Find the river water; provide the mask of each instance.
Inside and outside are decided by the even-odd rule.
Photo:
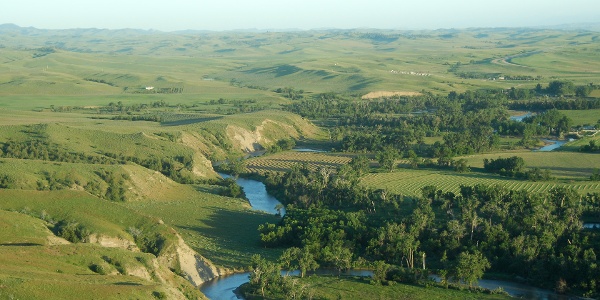
[[[541,152],[548,151],[552,151],[559,148],[568,142],[565,141],[553,140],[542,140],[547,143],[549,144],[533,151],[543,151]]]
[[[241,186],[253,209],[273,214],[278,214],[278,211],[274,208],[281,203],[276,198],[267,193],[265,185],[260,181],[243,178],[238,177],[236,180],[237,184]],[[231,178],[232,176],[227,174],[219,173],[220,176],[224,178]],[[285,215],[285,210],[283,207],[281,210],[281,215]]]

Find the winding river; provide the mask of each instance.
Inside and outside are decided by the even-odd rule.
[[[260,181],[243,178],[238,177],[236,180],[237,184],[241,186],[253,209],[255,210],[263,211],[268,213],[277,214],[279,213],[275,207],[281,204],[276,198],[267,193],[265,185]],[[224,178],[232,178],[232,176],[227,174],[219,173],[220,176]],[[280,214],[285,215],[285,209],[283,207]]]
[[[575,298],[556,294],[549,290],[540,289],[528,285],[505,281],[495,280],[479,280],[478,285],[483,288],[494,289],[501,288],[513,297],[519,297],[527,299],[556,300],[577,299]],[[215,278],[200,285],[200,290],[210,299],[244,299],[234,293],[236,288],[249,281],[249,272],[244,272]],[[243,189],[253,209],[275,214],[277,213],[275,206],[281,203],[275,198],[267,193],[265,186],[262,182],[254,180],[242,178],[237,178],[236,181]],[[350,270],[344,275],[359,276],[371,276],[373,272],[366,270]],[[316,274],[332,274],[332,270],[319,270]],[[224,178],[228,178],[232,176],[225,174],[219,174]],[[431,276],[432,280],[440,279],[435,276]],[[594,225],[589,228],[595,228],[595,226],[600,224],[590,223]],[[289,274],[298,275],[294,271]]]

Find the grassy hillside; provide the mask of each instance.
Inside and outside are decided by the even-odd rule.
[[[156,223],[156,219],[147,217],[118,205],[76,191],[45,192],[10,190],[2,189],[0,193],[0,209],[2,233],[0,237],[1,262],[0,279],[3,285],[0,295],[7,298],[77,299],[97,297],[108,298],[135,297],[148,298],[163,295],[174,298],[182,298],[185,293],[196,298],[202,296],[183,279],[167,269],[168,265],[159,265],[153,254],[130,250],[124,247],[128,245],[135,245],[131,228],[136,228],[148,236],[158,234],[164,238],[164,246],[174,243],[175,238],[166,226]],[[72,243],[57,237],[49,229],[56,231],[62,222],[68,222],[88,231],[97,239],[103,239],[105,244],[101,242],[91,244]],[[106,246],[108,241],[112,242],[111,246]]]
[[[467,31],[449,30],[412,32],[375,30],[294,32],[286,33],[205,33],[171,34],[144,32],[116,32],[96,30],[84,30],[89,39],[78,38],[68,31],[43,31],[28,35],[8,30],[0,41],[5,48],[0,56],[6,70],[0,77],[0,95],[54,95],[82,97],[86,95],[131,101],[135,99],[165,99],[171,102],[192,103],[220,99],[255,99],[276,104],[284,100],[272,89],[288,86],[303,90],[307,93],[340,92],[364,94],[374,91],[398,91],[419,92],[423,90],[444,93],[476,88],[509,88],[513,86],[535,87],[536,81],[491,80],[506,76],[529,76],[545,83],[555,78],[563,78],[582,84],[596,81],[599,75],[594,70],[597,34],[589,32],[519,29],[476,29]],[[147,94],[146,86],[158,88],[183,88],[182,94]]]

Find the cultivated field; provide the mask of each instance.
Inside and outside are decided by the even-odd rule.
[[[420,196],[422,187],[431,185],[435,186],[439,189],[456,193],[460,191],[460,185],[472,186],[478,184],[497,185],[516,190],[525,190],[533,192],[545,192],[555,187],[564,186],[571,187],[580,193],[584,194],[594,192],[600,192],[600,183],[587,181],[570,181],[566,182],[562,181],[535,182],[520,180],[514,180],[494,175],[479,173],[469,173],[463,174],[450,171],[446,172],[426,170],[398,169],[391,173],[372,173],[361,178],[361,183],[367,186],[379,189],[387,189],[396,193],[411,196]]]
[[[290,151],[283,152],[251,159],[247,161],[246,167],[249,172],[263,174],[270,172],[285,172],[290,170],[293,166],[307,164],[311,170],[316,170],[319,168],[326,168],[335,169],[344,164],[346,164],[352,159],[353,155],[308,152]]]

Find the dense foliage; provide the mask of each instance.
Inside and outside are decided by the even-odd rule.
[[[515,103],[510,96],[511,92],[500,90],[480,90],[461,93],[452,92],[445,96],[426,93],[420,96],[399,96],[368,100],[358,100],[350,97],[332,93],[321,94],[291,103],[286,109],[308,118],[321,120],[329,128],[331,141],[338,143],[337,150],[352,152],[376,152],[392,148],[401,153],[412,150],[419,156],[437,159],[440,166],[450,166],[454,156],[492,151],[500,147],[500,136],[521,137],[519,146],[530,147],[537,145],[540,137],[552,135],[562,138],[571,128],[571,120],[556,109],[540,112],[521,121],[510,119],[508,111]],[[425,144],[425,137],[441,137],[444,141],[431,144]],[[542,98],[553,103],[567,100],[560,98]],[[578,105],[582,109],[593,108],[594,106]],[[571,99],[578,103],[590,100]],[[538,101],[536,97],[526,101]]]
[[[600,269],[597,264],[596,253],[600,253],[600,232],[582,229],[582,213],[595,213],[600,207],[597,194],[582,196],[568,188],[556,188],[547,193],[536,193],[509,190],[496,186],[462,186],[459,194],[442,191],[432,186],[424,188],[421,198],[409,198],[391,194],[383,190],[372,190],[358,185],[359,170],[354,163],[335,171],[323,169],[313,172],[300,165],[284,175],[271,174],[266,180],[268,187],[288,204],[286,216],[277,224],[264,224],[259,227],[261,239],[266,247],[292,247],[297,262],[301,255],[308,256],[320,266],[327,266],[342,270],[349,268],[356,261],[379,261],[413,270],[430,267],[440,269],[442,275],[472,281],[477,278],[488,268],[494,271],[521,276],[533,284],[591,296],[599,296]],[[502,163],[518,166],[519,159],[494,162],[497,168]]]

